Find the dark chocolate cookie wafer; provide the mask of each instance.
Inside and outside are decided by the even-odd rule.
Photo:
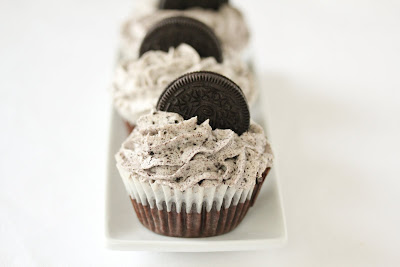
[[[222,52],[221,45],[217,37],[209,27],[203,23],[194,19],[182,16],[178,16],[176,17],[170,17],[159,22],[150,29],[142,42],[139,52],[139,56],[141,56],[146,52],[152,50],[157,50],[168,51],[170,47],[176,47],[183,43],[185,43],[193,47],[198,52],[201,57],[214,57],[218,62],[222,62]]]
[[[160,0],[159,7],[161,9],[177,9],[182,10],[195,7],[200,7],[206,9],[211,9],[218,10],[222,4],[228,3],[230,1],[226,0]]]
[[[201,71],[185,74],[174,81],[164,90],[159,99],[157,105],[158,110],[178,113],[186,119],[189,119],[196,116],[199,124],[208,119],[210,120],[210,124],[213,129],[231,129],[239,135],[248,130],[250,121],[249,109],[244,95],[239,87],[231,80],[219,74],[205,71]]]

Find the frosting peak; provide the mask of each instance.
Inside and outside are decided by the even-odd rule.
[[[221,185],[221,184],[240,189],[248,189],[255,184],[256,178],[260,177],[267,167],[271,167],[273,159],[271,148],[260,126],[252,122],[248,131],[239,136],[231,130],[212,129],[207,120],[198,126],[196,116],[185,121],[179,114],[159,111],[154,111],[149,114],[140,118],[135,129],[124,143],[116,156],[118,166],[128,172],[134,177],[142,181],[150,181],[169,186],[183,191],[196,185],[204,187]]]

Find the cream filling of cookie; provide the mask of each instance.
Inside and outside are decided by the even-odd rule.
[[[223,47],[238,52],[242,51],[247,45],[249,40],[249,32],[244,19],[240,11],[228,4],[222,5],[218,11],[198,8],[193,8],[186,10],[157,10],[157,2],[146,0],[144,5],[138,10],[134,16],[123,25],[122,32],[122,37],[121,48],[124,59],[138,58],[139,48],[144,37],[151,27],[158,22],[166,18],[176,16],[187,16],[201,21],[212,29],[221,42]]]
[[[212,186],[225,185],[239,189],[248,189],[254,186],[256,179],[260,177],[267,167],[272,167],[273,157],[270,145],[265,136],[262,127],[252,121],[248,131],[239,136],[230,129],[218,129],[212,130],[207,120],[198,126],[196,116],[185,121],[179,114],[159,111],[152,111],[151,113],[140,118],[135,129],[123,144],[116,156],[118,168],[130,173],[130,178],[136,178],[142,181],[149,181],[172,187],[183,191],[196,185],[207,187]]]
[[[257,93],[254,84],[254,78],[247,65],[234,55],[225,58],[223,62],[219,64],[213,57],[205,58],[201,58],[197,52],[189,45],[183,44],[175,48],[170,48],[169,52],[157,51],[150,51],[144,54],[138,59],[125,62],[118,66],[115,75],[112,92],[115,107],[123,118],[133,124],[134,124],[139,117],[149,112],[156,104],[160,95],[167,86],[171,82],[180,76],[187,73],[197,71],[210,71],[218,73],[225,76],[235,82],[242,90],[247,99],[249,105],[253,104]]]

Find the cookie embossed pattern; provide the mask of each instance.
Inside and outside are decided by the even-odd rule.
[[[214,129],[231,129],[239,135],[248,130],[250,121],[250,116],[247,104],[244,96],[240,88],[233,82],[227,78],[217,73],[204,71],[190,73],[183,76],[172,82],[161,95],[157,105],[157,109],[181,114],[186,120],[196,116],[199,124],[208,119],[210,120],[210,126]]]
[[[167,52],[170,47],[176,47],[180,44],[185,43],[191,46],[198,52],[201,57],[214,57],[218,62],[222,62],[222,49],[219,41],[213,32],[208,26],[197,20],[188,17],[180,16],[172,17],[163,20],[154,25],[148,32],[142,42],[139,51],[139,57],[145,53],[152,50],[159,50]],[[171,38],[172,35],[175,38]]]

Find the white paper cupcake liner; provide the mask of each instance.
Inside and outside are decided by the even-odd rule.
[[[173,204],[176,206],[176,212],[180,213],[184,202],[188,214],[191,210],[194,203],[199,214],[205,204],[206,211],[209,212],[215,204],[216,211],[220,211],[223,203],[225,209],[232,205],[235,206],[239,203],[243,203],[251,198],[253,192],[254,186],[248,189],[238,189],[224,185],[219,185],[215,187],[205,187],[197,185],[184,191],[154,182],[146,181],[141,181],[135,177],[131,177],[130,173],[125,170],[121,167],[117,166],[127,191],[131,198],[145,206],[149,204],[151,209],[157,207],[158,210],[163,210],[163,203],[165,203],[169,213]]]

